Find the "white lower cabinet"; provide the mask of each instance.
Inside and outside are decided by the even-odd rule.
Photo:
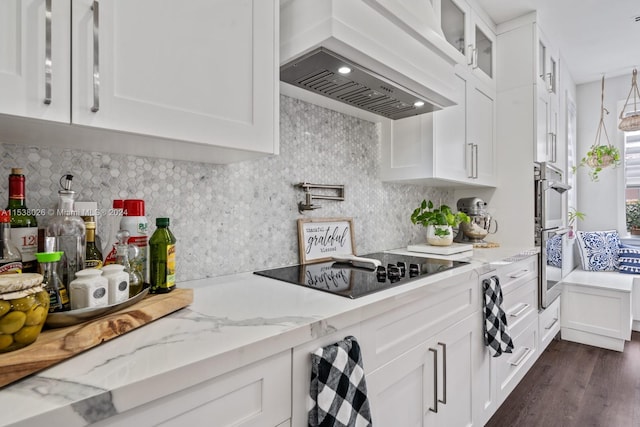
[[[203,382],[181,391],[169,395],[105,420],[93,425],[100,426],[128,426],[135,425],[174,426],[178,427],[204,425],[244,427],[275,426],[290,426],[291,408],[291,352],[288,350],[276,355]]]
[[[477,312],[434,336],[369,374],[367,380],[374,424],[381,426],[462,426],[481,425],[474,422],[474,376],[483,357],[481,313]]]

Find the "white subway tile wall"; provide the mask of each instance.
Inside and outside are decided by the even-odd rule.
[[[79,194],[78,200],[96,201],[100,210],[106,214],[114,198],[144,198],[151,234],[155,228],[155,217],[165,216],[171,219],[171,228],[177,239],[177,272],[178,282],[295,264],[299,261],[296,219],[306,217],[349,217],[354,219],[356,251],[360,254],[401,247],[425,240],[423,228],[410,224],[410,214],[422,199],[427,198],[454,205],[452,190],[411,185],[383,183],[379,178],[381,157],[378,125],[285,96],[280,97],[280,155],[227,165],[218,165],[93,152],[2,144],[3,155],[0,159],[0,201],[8,198],[8,176],[12,167],[24,167],[26,177],[27,206],[32,209],[47,209],[56,207],[60,176],[68,171],[74,175],[73,187]],[[293,186],[303,181],[319,184],[345,184],[345,201],[313,201],[322,208],[298,214],[297,203],[304,200],[303,191]],[[39,226],[45,225],[49,218],[38,215]],[[104,231],[99,220],[99,235]]]

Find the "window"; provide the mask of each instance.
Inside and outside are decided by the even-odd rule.
[[[636,132],[625,132],[624,138],[625,142],[624,165],[625,163],[625,191],[626,213],[626,219],[627,229],[631,230],[632,226],[640,228],[640,131]]]

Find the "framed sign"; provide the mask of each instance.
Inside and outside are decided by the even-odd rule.
[[[298,219],[298,231],[300,264],[306,264],[330,260],[333,255],[342,254],[355,254],[355,239],[353,229],[353,220],[350,218],[310,218],[308,219]]]

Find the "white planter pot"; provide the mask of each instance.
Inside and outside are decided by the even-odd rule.
[[[445,226],[437,225],[435,226],[431,225],[427,227],[427,241],[430,245],[439,246],[447,246],[453,244],[453,231],[451,226]],[[442,235],[436,235],[436,229],[441,230],[446,230],[448,234]]]

